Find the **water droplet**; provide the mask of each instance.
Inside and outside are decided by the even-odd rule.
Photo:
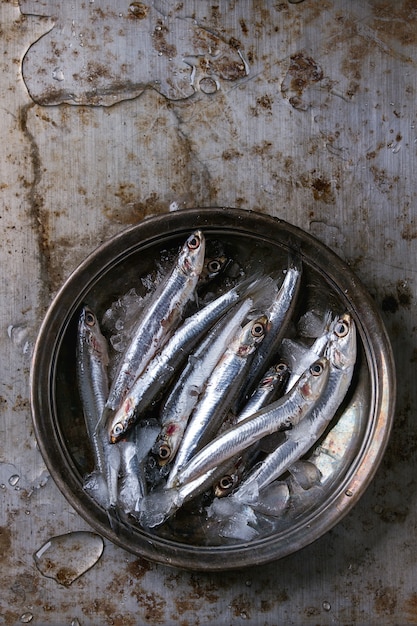
[[[52,78],[57,81],[60,82],[64,80],[64,73],[61,69],[60,67],[56,67],[52,72]]]
[[[33,618],[33,614],[29,612],[25,612],[25,613],[21,615],[20,620],[23,623],[27,623],[31,622]]]
[[[81,625],[80,621],[76,618],[75,618],[71,620],[71,622],[70,626],[81,626]]]
[[[20,480],[20,476],[16,474],[13,474],[9,479],[8,481],[11,486],[16,486],[19,480]]]
[[[353,495],[353,491],[352,491],[349,489],[348,489],[345,491],[345,495],[348,497],[352,497]]]
[[[103,539],[98,535],[94,533],[85,531],[78,531],[53,537],[42,546],[34,555],[35,563],[38,569],[44,576],[55,579],[58,583],[67,586],[71,585],[74,581],[87,571],[94,566],[101,556],[104,548]]]
[[[205,77],[201,79],[199,83],[199,87],[202,92],[206,94],[211,94],[216,93],[216,92],[219,88],[219,84],[213,78],[209,77]]]
[[[6,486],[3,482],[0,486],[0,487],[2,490],[6,489]]]
[[[325,611],[330,611],[331,609],[331,604],[327,601],[323,601],[322,606]]]
[[[21,346],[19,345],[24,345],[27,340],[28,334],[28,329],[26,326],[18,324],[14,325],[10,324],[7,329],[8,335],[14,345]]]

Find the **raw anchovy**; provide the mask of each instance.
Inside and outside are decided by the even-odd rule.
[[[324,319],[320,333],[309,348],[301,343],[285,338],[281,341],[280,352],[281,356],[288,361],[291,368],[291,373],[287,382],[286,391],[289,391],[301,375],[315,360],[323,355],[329,339],[332,319],[331,313],[327,312]]]
[[[302,270],[301,264],[297,261],[293,261],[288,267],[285,278],[272,303],[266,313],[268,317],[268,326],[266,335],[264,340],[254,356],[251,363],[248,375],[248,382],[252,391],[255,388],[264,373],[276,356],[280,343],[290,320],[295,307],[301,282]],[[240,405],[244,399],[241,397]]]
[[[196,285],[204,263],[205,241],[203,233],[198,230],[190,235],[182,247],[172,270],[158,286],[148,307],[144,310],[133,331],[131,341],[123,357],[110,389],[109,397],[106,403],[106,408],[114,411],[118,409],[124,397],[136,378],[144,369],[150,360],[179,323],[185,307],[194,294]]]
[[[335,319],[331,326],[329,342],[325,352],[330,364],[330,372],[325,391],[312,411],[292,429],[286,432],[286,440],[273,452],[268,455],[245,479],[232,497],[244,502],[257,499],[259,492],[267,485],[279,477],[300,458],[306,454],[322,435],[344,399],[351,382],[357,352],[355,323],[350,314],[346,313],[340,317]]]
[[[321,358],[314,363],[303,375],[291,392],[254,414],[247,417],[230,429],[213,440],[195,455],[179,473],[175,479],[178,486],[196,478],[210,469],[219,465],[243,451],[266,435],[284,429],[294,427],[311,411],[318,401],[326,386],[329,375],[329,363],[327,359]]]
[[[105,415],[110,441],[114,443],[123,437],[126,432],[135,422],[138,418],[156,399],[158,395],[170,381],[176,370],[190,351],[213,324],[223,314],[239,300],[241,296],[250,287],[245,280],[242,285],[238,285],[209,303],[202,309],[188,318],[170,338],[159,353],[155,355],[146,368],[136,379],[124,398],[118,410],[113,414],[108,410]],[[250,283],[252,290],[256,287]]]
[[[226,346],[233,337],[252,307],[253,301],[249,298],[239,305],[217,323],[190,357],[164,404],[161,411],[162,419],[162,430],[153,449],[159,458],[159,464],[164,465],[173,459],[177,451],[184,433],[188,420],[209,377],[224,351]]]
[[[167,488],[175,486],[177,474],[189,460],[199,447],[204,446],[218,429],[222,420],[227,413],[237,394],[244,375],[249,357],[253,354],[265,335],[267,319],[264,315],[245,325],[226,349],[213,371],[208,381],[204,392],[192,415],[186,430],[176,457],[175,462],[167,481]]]
[[[290,373],[290,368],[286,363],[281,362],[269,368],[256,389],[234,421],[235,424],[239,423],[247,417],[252,415],[267,405],[272,403],[282,395],[288,380]],[[215,496],[220,497],[227,495],[236,487],[240,480],[246,467],[252,464],[252,460],[258,455],[259,448],[258,442],[246,449],[242,455],[238,455],[236,459],[228,462],[225,472],[217,483],[213,488]]]
[[[94,313],[88,306],[84,306],[79,317],[77,349],[77,377],[88,436],[92,445],[95,467],[96,471],[86,481],[85,488],[98,500],[105,506],[114,506],[117,498],[117,482],[120,460],[118,451],[111,451],[104,435],[97,427],[108,395],[108,385],[107,368],[109,361],[107,343],[100,330],[98,321]]]
[[[277,397],[281,395],[287,383],[290,373],[290,368],[288,364],[282,361],[269,368],[263,377],[255,390],[240,412],[236,420],[236,424],[265,406],[273,402]]]

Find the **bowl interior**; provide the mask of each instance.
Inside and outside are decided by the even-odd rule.
[[[381,419],[381,384],[389,384],[391,364],[381,323],[368,298],[349,270],[338,257],[298,229],[266,217],[251,217],[248,224],[218,218],[216,213],[202,217],[197,213],[191,213],[187,221],[183,215],[176,225],[173,215],[166,226],[160,220],[152,230],[152,224],[131,229],[93,254],[69,280],[58,295],[40,333],[33,370],[33,384],[48,386],[48,394],[34,393],[34,418],[38,439],[50,471],[65,494],[84,517],[112,540],[131,551],[176,565],[220,569],[284,556],[311,542],[335,523],[351,506],[369,481],[375,470],[375,458],[382,454],[388,435],[391,409],[386,409]],[[82,488],[84,476],[93,469],[90,443],[87,436],[77,384],[75,350],[79,309],[84,302],[95,311],[100,322],[115,302],[134,288],[139,296],[145,294],[156,267],[168,267],[185,238],[196,227],[202,227],[209,246],[222,250],[230,261],[223,276],[217,279],[210,288],[214,291],[226,281],[233,281],[238,272],[249,275],[260,270],[269,275],[280,276],[288,265],[289,255],[295,252],[301,256],[303,263],[302,285],[290,331],[299,340],[300,321],[305,313],[313,310],[320,316],[330,309],[334,314],[349,310],[356,321],[358,337],[358,355],[353,379],[348,394],[324,435],[305,457],[321,471],[321,481],[308,489],[292,486],[291,505],[281,517],[263,517],[258,520],[258,533],[251,541],[220,536],[217,521],[206,516],[205,500],[200,498],[182,507],[177,514],[151,532],[141,528],[133,518],[120,516],[109,520],[105,512]],[[379,439],[371,468],[367,455],[377,430]],[[360,468],[363,475],[353,494],[350,487]],[[387,380],[382,380],[379,372],[381,361],[389,374]],[[103,326],[103,333],[109,338],[116,333],[114,328]],[[225,552],[229,555],[228,563],[223,562]],[[52,437],[54,441],[53,453],[50,447]],[[153,415],[159,416],[157,405]]]

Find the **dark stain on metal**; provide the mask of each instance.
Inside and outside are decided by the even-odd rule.
[[[244,620],[251,619],[252,613],[251,598],[246,594],[241,593],[230,602],[233,611],[233,615],[240,618]]]
[[[412,291],[409,286],[407,281],[398,281],[396,287],[396,294],[387,294],[383,299],[381,305],[382,311],[390,313],[395,313],[402,307],[409,309],[412,303],[413,297]]]
[[[390,587],[383,587],[375,591],[374,602],[374,607],[377,614],[382,615],[394,615],[398,600],[397,599],[397,589]]]
[[[137,600],[139,607],[141,607],[143,611],[143,618],[148,622],[152,624],[166,624],[166,620],[165,611],[167,602],[164,597],[152,591],[147,591],[139,585],[137,585],[132,589],[131,593]]]
[[[313,58],[304,54],[303,51],[290,56],[290,64],[281,86],[282,95],[287,98],[290,103],[295,109],[302,110],[307,110],[309,106],[309,102],[303,96],[305,90],[311,85],[320,82],[323,78],[323,70]]]
[[[8,527],[2,526],[0,528],[0,554],[2,554],[2,558],[4,558],[10,549],[12,544],[11,539],[11,531]]]
[[[144,559],[137,559],[127,565],[127,573],[136,581],[141,579],[145,576],[147,572],[151,571],[153,569],[153,565],[151,562]]]
[[[127,225],[137,223],[146,217],[159,213],[163,213],[167,211],[167,205],[159,197],[156,192],[152,192],[148,198],[139,201],[133,192],[134,186],[130,184],[121,184],[118,191],[114,193],[116,197],[120,198],[120,205],[116,207],[115,206],[107,207],[103,210],[106,218],[115,223]]]
[[[50,273],[51,263],[51,258],[49,224],[49,216],[47,211],[44,206],[44,200],[38,191],[38,186],[41,180],[42,174],[42,163],[39,148],[35,137],[29,128],[28,121],[28,115],[35,105],[31,103],[21,107],[19,113],[19,125],[22,133],[29,145],[30,165],[32,172],[32,178],[28,185],[27,194],[27,198],[31,213],[33,227],[37,237],[39,253],[40,281],[40,302],[41,310],[38,314],[42,317],[46,308],[49,303],[52,291],[52,282]]]
[[[145,4],[141,2],[131,2],[129,6],[129,17],[139,19],[145,19],[147,16],[149,12],[149,7]]]
[[[156,51],[161,55],[167,56],[169,58],[176,56],[177,52],[175,45],[168,43],[166,38],[169,33],[169,30],[162,20],[159,20],[153,32],[153,44]]]

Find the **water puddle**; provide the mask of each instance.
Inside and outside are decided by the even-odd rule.
[[[34,555],[35,564],[40,572],[46,577],[55,579],[61,585],[68,586],[94,566],[101,557],[104,547],[103,539],[98,535],[94,533],[85,531],[77,531],[70,533],[53,537],[46,542]]]
[[[211,95],[220,89],[221,81],[235,81],[244,77],[250,72],[242,51],[232,42],[225,40],[218,34],[201,26],[193,18],[170,14],[166,16],[150,4],[135,2],[116,8],[113,0],[98,0],[86,3],[79,0],[70,3],[62,0],[51,3],[35,3],[31,0],[19,0],[22,14],[53,18],[55,25],[39,39],[31,45],[23,60],[23,78],[32,100],[41,105],[73,104],[109,106],[121,101],[139,96],[145,89],[151,87],[169,99],[178,100],[190,97],[197,91]]]

